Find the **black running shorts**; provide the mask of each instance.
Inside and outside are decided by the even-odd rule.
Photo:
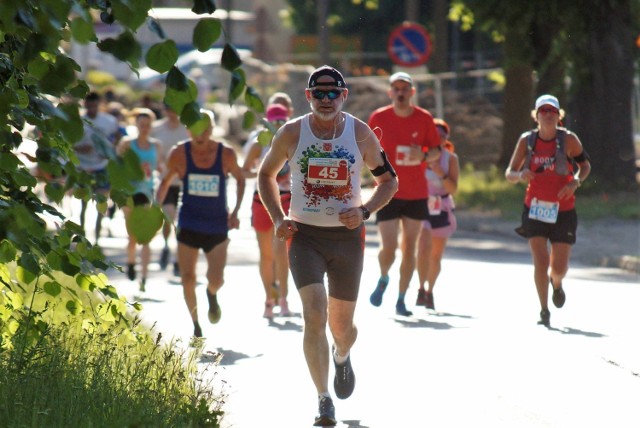
[[[185,229],[178,228],[177,241],[193,248],[202,249],[205,253],[209,253],[214,247],[224,242],[228,239],[228,233],[220,234],[207,234]]]
[[[529,208],[525,204],[521,219],[522,224],[514,230],[521,236],[528,239],[534,237],[543,237],[548,239],[553,243],[566,243],[571,245],[575,244],[578,220],[575,209],[559,212],[557,220],[554,224],[542,222],[538,220],[529,219]]]
[[[347,301],[356,301],[357,299],[363,266],[365,229],[364,225],[352,230],[342,227],[320,227],[297,223],[298,230],[291,239],[289,243],[289,254],[290,268],[295,284],[298,289],[311,284],[324,284],[324,276],[326,272],[328,282],[328,295],[334,298]]]
[[[376,213],[376,223],[381,221],[397,219],[403,217],[419,220],[427,220],[429,217],[427,199],[406,200],[400,199],[391,199],[390,202]]]

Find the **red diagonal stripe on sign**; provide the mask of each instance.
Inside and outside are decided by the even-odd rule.
[[[423,52],[421,52],[414,46],[410,40],[406,38],[402,32],[398,33],[398,37],[407,48],[413,53],[419,57],[423,56]]]

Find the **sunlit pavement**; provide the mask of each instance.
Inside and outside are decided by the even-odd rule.
[[[415,427],[640,427],[640,369],[639,312],[640,290],[636,276],[614,269],[572,266],[564,285],[568,301],[562,310],[552,307],[551,329],[536,324],[539,312],[528,251],[523,241],[501,237],[497,240],[460,230],[450,242],[435,295],[437,312],[415,307],[416,276],[406,298],[412,317],[397,317],[394,310],[397,293],[397,260],[381,308],[373,308],[367,300],[378,278],[376,228],[370,224],[365,253],[365,264],[356,319],[360,334],[351,356],[358,383],[352,397],[344,401],[334,398],[339,426],[380,428]],[[272,322],[262,318],[264,295],[257,268],[258,250],[249,219],[250,184],[241,215],[241,229],[232,231],[225,285],[218,295],[223,314],[219,325],[207,324],[204,274],[206,269],[203,257],[198,264],[200,316],[206,343],[202,367],[215,351],[224,355],[212,382],[227,394],[223,427],[310,427],[317,410],[316,396],[303,356],[301,306],[295,289],[288,295],[293,317],[275,317]],[[187,345],[193,329],[184,304],[179,280],[171,275],[171,267],[161,272],[157,263],[163,243],[160,234],[152,241],[153,257],[145,294],[138,291],[138,285],[117,271],[108,274],[121,293],[144,304],[143,318],[167,338],[175,337]],[[125,265],[126,233],[120,211],[113,221],[103,223],[115,237],[109,239],[104,231],[100,244],[111,260]],[[171,248],[175,251],[175,238],[171,238]]]

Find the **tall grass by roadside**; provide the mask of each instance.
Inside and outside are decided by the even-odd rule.
[[[510,219],[517,219],[521,215],[526,185],[522,183],[516,185],[508,183],[504,177],[504,171],[493,166],[488,170],[476,171],[471,164],[466,164],[460,174],[458,189],[455,199],[457,207],[469,211],[479,211],[492,213]],[[613,194],[603,192],[598,185],[587,180],[577,191],[576,204],[576,209],[582,219],[615,218],[634,220],[640,219],[640,198],[638,192],[621,192]]]
[[[18,340],[15,349],[0,353],[0,419],[2,427],[218,427],[224,395],[212,387],[213,375],[207,376],[205,372],[215,366],[216,360],[202,371],[198,371],[197,364],[200,357],[201,347],[186,351],[175,342],[162,345],[159,334],[154,340],[149,333],[138,332],[136,341],[121,340],[124,331],[118,325],[105,332],[88,332],[79,325],[69,324],[49,328],[36,346],[21,348]]]

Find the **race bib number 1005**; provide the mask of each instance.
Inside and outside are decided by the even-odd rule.
[[[551,224],[555,224],[557,220],[559,211],[559,202],[553,202],[541,201],[535,198],[534,198],[531,203],[529,214],[529,218]]]
[[[348,180],[348,163],[346,159],[332,158],[310,158],[308,162],[308,182],[312,184],[339,186],[343,186],[347,184]]]

